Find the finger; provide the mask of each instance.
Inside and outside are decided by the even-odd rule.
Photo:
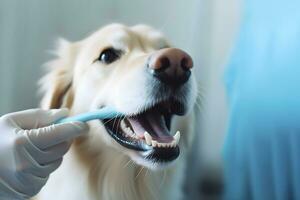
[[[63,160],[63,158],[60,158],[60,159],[53,161],[45,165],[43,165],[37,166],[33,168],[30,168],[26,171],[38,177],[46,177],[48,176],[57,169],[58,169],[58,168],[61,164]]]
[[[69,149],[71,145],[71,142],[65,142],[55,145],[52,147],[42,150],[40,149],[31,142],[27,135],[27,142],[25,146],[26,149],[31,156],[34,157],[35,161],[39,163],[41,165],[47,165],[47,164],[62,158],[64,154],[66,154]]]
[[[51,173],[59,167],[62,161],[62,158],[59,159],[51,162],[45,165],[42,165],[37,162],[34,156],[33,156],[29,153],[25,147],[18,147],[16,155],[16,164],[18,167],[18,171],[21,173],[28,173],[33,175],[37,177],[45,178],[49,176],[50,172]]]
[[[51,159],[53,160],[50,160],[51,162],[63,157],[69,150],[72,144],[71,140],[66,142],[60,143],[51,147],[48,148],[43,151],[45,151],[49,153],[50,155],[51,153]],[[45,164],[47,164],[46,161]]]
[[[48,179],[48,177],[39,177],[34,175],[30,173],[20,173],[18,176],[18,181],[20,182],[19,191],[25,194],[29,197],[31,197],[37,194],[42,188],[46,183]]]
[[[58,168],[61,164],[63,159],[61,157],[60,159],[53,161],[52,162],[45,165],[35,165],[35,167],[26,169],[26,172],[30,173],[37,177],[42,177],[40,178],[46,177],[48,176]]]
[[[82,135],[84,134],[87,129],[88,131],[88,125],[82,122],[69,122],[71,123],[58,124],[52,125],[50,126],[37,129],[26,130],[25,132],[28,136],[30,140],[34,145],[43,150],[58,144],[61,143],[65,142]]]
[[[29,196],[20,192],[15,189],[16,188],[10,185],[4,180],[0,179],[0,189],[1,193],[0,193],[2,198],[5,199],[16,199],[16,200],[21,199],[23,199],[21,200],[30,198]]]
[[[16,125],[22,129],[29,129],[42,127],[47,126],[62,118],[67,116],[69,112],[67,108],[62,108],[64,109],[54,109],[50,110],[36,109],[32,109],[13,113],[9,113],[7,117],[11,118],[16,124]]]

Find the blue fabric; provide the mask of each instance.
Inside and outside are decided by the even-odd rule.
[[[228,94],[229,108],[229,118],[228,129],[224,149],[225,200],[285,200],[300,199],[300,10],[300,1],[284,0],[249,0],[244,2],[244,8],[240,31],[231,59],[225,74],[225,80]]]

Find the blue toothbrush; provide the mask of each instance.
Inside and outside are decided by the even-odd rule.
[[[100,110],[85,113],[70,117],[64,118],[61,119],[56,122],[56,124],[71,122],[77,122],[75,121],[85,122],[98,119],[107,119],[124,116],[125,115],[121,113],[116,111],[114,108],[110,107],[106,107],[99,109]]]

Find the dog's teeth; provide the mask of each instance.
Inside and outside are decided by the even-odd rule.
[[[144,140],[146,144],[153,147],[166,148],[172,148],[177,147],[175,146],[179,143],[180,137],[180,131],[177,131],[175,135],[173,137],[173,141],[165,143],[163,142],[159,142],[155,140],[154,141],[152,137],[146,130],[143,135],[135,135],[137,134],[133,132],[131,128],[126,126],[124,129],[125,133],[123,135],[126,137],[131,137],[131,138]],[[127,124],[123,123],[125,122],[121,123],[122,128]]]
[[[144,133],[145,140],[147,145],[151,145],[152,143],[152,138],[150,134],[146,131]]]
[[[170,147],[174,147],[175,141],[174,139],[170,144]]]
[[[123,119],[121,122],[121,127],[122,129],[126,129],[127,127]]]
[[[180,131],[177,131],[175,135],[174,134],[175,144],[176,146],[179,142],[180,138]]]
[[[157,141],[153,140],[152,141],[152,146],[155,147],[157,146]]]
[[[127,133],[132,134],[133,134],[133,131],[128,127],[126,128],[125,128]]]

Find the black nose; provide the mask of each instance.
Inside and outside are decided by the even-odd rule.
[[[148,61],[148,67],[150,70],[151,74],[166,84],[174,86],[179,86],[187,82],[190,77],[191,73],[191,70],[190,70],[193,66],[193,61],[189,54],[179,49],[173,48],[166,48],[158,51],[151,55],[149,60]]]

